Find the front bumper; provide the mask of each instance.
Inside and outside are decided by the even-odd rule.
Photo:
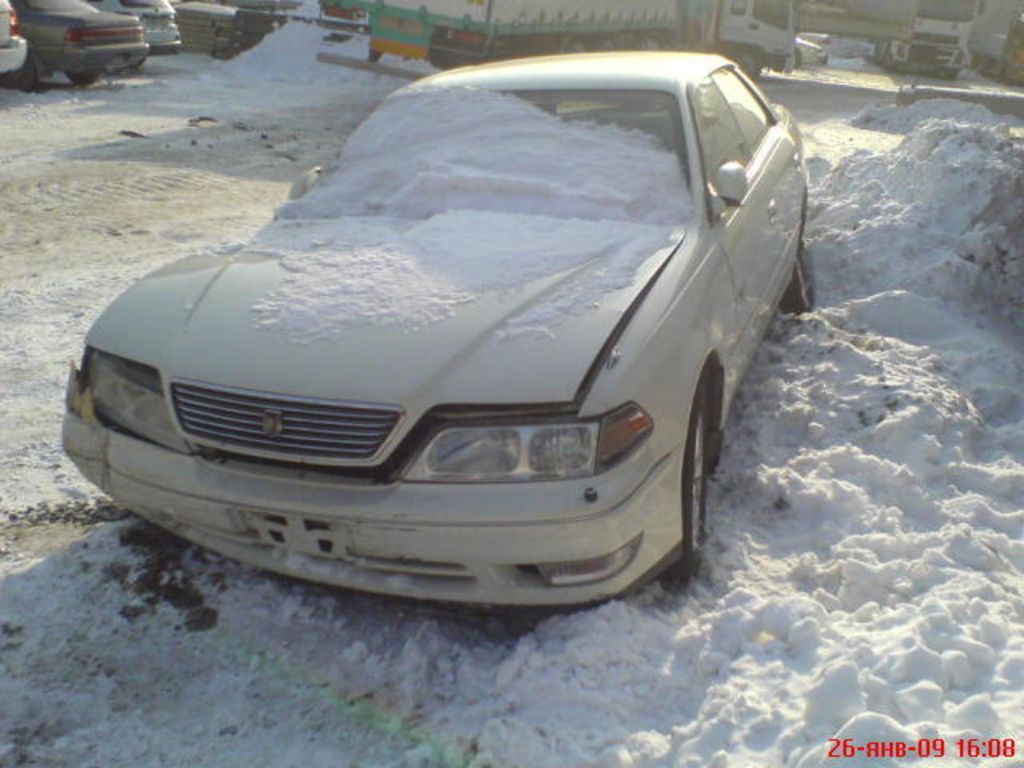
[[[0,47],[0,73],[14,72],[21,69],[25,61],[28,47],[26,42],[23,38],[18,37],[10,39],[8,43]]]
[[[83,474],[118,502],[153,522],[189,540],[243,562],[296,577],[359,590],[424,599],[492,605],[576,605],[614,597],[645,578],[671,557],[681,538],[679,503],[681,449],[653,461],[642,452],[606,475],[574,482],[477,485],[398,484],[370,485],[288,467],[215,462],[165,449],[67,412],[63,430],[64,448]],[[636,554],[625,568],[602,580],[574,586],[549,586],[535,565],[586,560],[607,555],[639,539]],[[583,496],[588,487],[598,490],[598,502],[588,502]]]

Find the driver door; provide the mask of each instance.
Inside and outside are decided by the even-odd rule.
[[[731,107],[712,76],[700,83],[694,91],[694,109],[709,200],[716,201],[719,195],[714,182],[717,172],[725,163],[735,162],[747,169],[748,191],[744,200],[738,205],[727,206],[711,224],[713,236],[724,253],[733,278],[735,324],[728,334],[729,348],[725,353],[727,376],[740,377],[745,370],[758,341],[757,326],[761,311],[762,293],[758,288],[760,281],[751,271],[758,272],[766,244],[764,240],[770,225],[768,220],[772,191],[764,182],[763,174],[749,172],[753,153]]]

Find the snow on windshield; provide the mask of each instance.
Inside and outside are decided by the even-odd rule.
[[[581,270],[579,281],[570,280],[547,296],[544,307],[530,306],[530,331],[547,334],[562,320],[596,305],[608,293],[631,286],[642,263],[678,242],[681,228],[694,210],[679,157],[648,132],[592,123],[564,121],[514,96],[476,90],[418,87],[394,95],[351,136],[337,161],[308,195],[281,208],[277,222],[265,231],[255,247],[278,257],[286,272],[282,282],[253,306],[256,328],[283,333],[298,344],[342,336],[351,328],[377,324],[419,327],[446,319],[487,292],[520,290],[530,283]]]
[[[308,196],[281,209],[281,218],[334,218],[345,215],[376,215],[420,219],[455,210],[482,210],[550,216],[562,219],[621,220],[673,225],[689,217],[692,207],[678,159],[647,132],[622,130],[616,126],[564,121],[515,96],[463,88],[414,88],[393,96],[350,137],[338,161]]]

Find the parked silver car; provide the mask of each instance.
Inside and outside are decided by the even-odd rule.
[[[138,17],[145,30],[145,40],[149,47],[149,55],[161,55],[178,53],[182,47],[181,34],[176,22],[176,11],[168,0],[87,0],[96,10]]]
[[[21,32],[29,44],[29,53],[18,76],[18,85],[25,90],[34,89],[41,77],[61,71],[76,85],[88,85],[96,81],[106,71],[137,66],[147,57],[149,48],[144,39],[144,30],[138,19],[132,16],[100,12],[81,0],[11,0],[18,15]]]
[[[667,568],[693,573],[706,521],[706,483],[719,454],[726,417],[740,382],[777,307],[796,313],[810,306],[810,285],[801,247],[807,188],[801,141],[792,116],[770,102],[731,62],[713,55],[615,53],[510,61],[436,75],[392,96],[352,137],[342,155],[246,249],[191,259],[150,275],[121,296],[90,329],[82,365],[70,377],[63,444],[82,472],[117,501],[186,538],[248,563],[312,580],[383,593],[486,604],[577,604],[615,596]]]

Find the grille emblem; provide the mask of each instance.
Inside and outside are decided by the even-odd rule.
[[[262,425],[263,431],[268,437],[275,438],[279,437],[282,433],[283,429],[283,419],[282,412],[277,410],[264,410],[262,416]]]

